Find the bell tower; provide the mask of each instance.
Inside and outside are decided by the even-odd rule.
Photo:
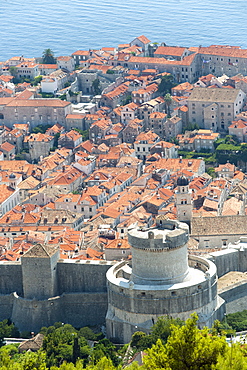
[[[178,178],[177,183],[177,189],[175,193],[175,201],[177,212],[177,216],[178,220],[182,222],[187,222],[185,223],[190,224],[192,217],[193,202],[192,199],[192,191],[189,187],[189,182],[187,178],[183,175]]]

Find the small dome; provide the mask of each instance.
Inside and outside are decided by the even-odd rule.
[[[179,177],[177,181],[177,185],[180,186],[187,186],[189,183],[188,178],[183,175]]]
[[[14,179],[16,178],[15,174],[13,173],[12,172],[9,176],[9,178]]]

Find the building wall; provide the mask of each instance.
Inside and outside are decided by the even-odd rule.
[[[220,277],[227,273],[231,271],[242,271],[240,270],[239,269],[239,253],[237,250],[231,249],[229,250],[223,250],[219,252],[214,252],[210,254],[209,259],[216,265],[217,269],[217,273],[218,277]]]
[[[200,65],[198,69],[200,75],[214,74],[216,76],[222,76],[223,73],[230,77],[240,74],[247,75],[247,70],[246,66],[247,60],[246,58],[239,58],[209,54],[204,54],[204,53],[200,55],[200,50],[198,56],[200,61]]]
[[[215,132],[226,132],[228,128],[238,113],[240,113],[243,107],[246,96],[240,89],[236,100],[228,101],[228,102],[221,100],[221,90],[219,90],[218,99],[214,102],[211,100],[207,101],[205,98],[203,93],[204,89],[201,89],[201,100],[199,97],[197,101],[188,99],[189,118],[189,122],[193,123],[197,123],[200,127],[211,130]]]
[[[58,122],[65,127],[66,123],[66,115],[71,113],[71,105],[64,107],[60,107],[52,106],[54,107],[44,106],[38,106],[38,102],[36,106],[5,106],[1,112],[3,113],[4,117],[3,122],[6,126],[11,127],[17,122],[20,123],[25,123],[30,122],[31,128],[32,128],[40,124],[44,124],[44,125],[48,124],[53,125]]]
[[[91,71],[87,70],[86,72],[81,71],[80,73],[77,73],[77,77],[79,86],[79,90],[83,92],[81,93],[88,95],[93,94],[93,88],[92,84],[94,80],[98,79],[98,75],[96,71]]]
[[[49,138],[47,141],[29,141],[28,144],[29,151],[31,160],[38,160],[42,156],[43,158],[48,156],[50,154],[50,150],[53,146],[54,144],[54,140],[52,137],[51,141]]]
[[[19,203],[20,199],[19,189],[17,188],[10,196],[1,203],[0,208],[0,214],[3,215],[7,212],[13,208]]]
[[[225,234],[217,235],[209,235],[211,234],[205,235],[199,235],[193,234],[192,237],[196,239],[199,243],[199,248],[222,248],[220,247],[225,246],[229,243],[233,243],[238,241],[243,234],[236,234],[232,235],[227,233],[227,230],[225,230]]]
[[[56,78],[52,79],[50,78],[45,79],[41,80],[41,89],[43,93],[50,93],[54,94],[57,91],[58,87],[57,79]]]
[[[0,262],[0,296],[2,295],[6,295],[11,294],[11,293],[16,291],[20,295],[24,294],[23,293],[22,276],[22,270],[20,262]],[[0,311],[1,313],[1,308]]]

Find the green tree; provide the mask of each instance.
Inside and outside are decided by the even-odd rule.
[[[168,341],[167,340],[171,333],[172,327],[176,326],[180,327],[184,325],[184,321],[183,321],[178,318],[175,319],[171,317],[167,316],[162,316],[164,317],[159,317],[157,321],[153,326],[151,330],[151,334],[155,344],[158,339],[161,339],[164,344]]]
[[[10,66],[9,68],[9,72],[12,76],[16,78],[17,76],[17,72],[18,74],[17,69],[18,68],[14,66]]]
[[[170,142],[176,144],[174,145],[179,145],[179,140],[175,137],[171,137],[173,138],[170,138],[169,142],[170,140]]]
[[[33,85],[36,86],[40,83],[43,77],[40,75],[38,76],[36,76],[32,82]]]
[[[93,350],[93,354],[92,355],[96,362],[97,362],[104,356],[110,359],[115,366],[119,365],[120,361],[120,360],[116,353],[116,348],[111,341],[105,338],[103,339],[98,341],[98,343],[95,343]]]
[[[66,324],[56,329],[57,328],[52,327],[47,329],[47,334],[44,338],[43,345],[42,349],[46,352],[47,356],[47,366],[57,365],[61,364],[63,361],[72,362],[73,358],[73,346],[74,336],[78,332],[70,325]]]
[[[2,347],[0,350],[0,366],[1,370],[3,368],[4,370],[4,368],[8,369],[11,361],[11,359],[9,355],[9,353],[6,347]]]
[[[55,64],[56,62],[56,60],[55,60],[53,51],[49,48],[48,48],[44,50],[42,56],[42,63],[45,64]]]
[[[22,81],[20,80],[22,79],[18,78],[18,69],[14,66],[10,66],[9,69],[9,73],[12,74],[10,75],[14,77],[12,81],[14,84],[18,84],[18,83]]]
[[[183,128],[182,133],[185,133],[187,131],[191,131],[198,130],[199,128],[198,124],[194,123],[194,124],[189,123],[188,125]]]
[[[101,93],[100,81],[99,79],[95,79],[92,83],[92,85],[93,91],[95,95],[100,95]]]
[[[140,341],[147,336],[144,332],[140,331],[138,331],[133,334],[132,339],[130,343],[131,347],[134,347],[139,349],[140,345]]]
[[[59,97],[60,100],[66,100],[66,93],[65,93],[61,95]]]
[[[235,136],[230,135],[226,135],[225,139],[224,140],[225,144],[229,144],[238,145],[239,143],[239,142],[236,136],[234,135]]]
[[[60,135],[60,133],[56,133],[54,136],[54,147],[57,148],[58,148],[58,142]]]
[[[208,328],[204,327],[201,331],[197,327],[198,316],[194,313],[186,322],[184,326],[180,327],[176,326],[173,327],[171,335],[168,339],[166,346],[166,351],[169,365],[172,370],[183,369],[193,370],[202,369],[209,370],[213,364],[217,364],[217,359],[220,354],[224,355],[227,345],[225,337],[218,337],[218,335],[210,334]]]
[[[247,144],[242,144],[241,147],[241,159],[243,162],[247,162]]]
[[[19,337],[20,335],[18,330],[13,323],[9,320],[6,319],[1,322],[0,323],[0,346],[3,346],[4,344],[4,338],[7,337],[7,338],[12,337]]]
[[[130,103],[132,100],[132,99],[131,95],[127,95],[125,99],[122,101],[122,105],[126,105]]]
[[[83,138],[83,141],[85,141],[89,139],[89,130],[82,130],[75,128],[74,129],[74,130],[81,134]]]
[[[171,88],[177,85],[174,82],[174,77],[170,74],[167,75],[161,77],[161,81],[159,85],[158,90],[162,95],[171,94]]]
[[[104,356],[98,361],[96,365],[93,364],[93,363],[87,366],[86,369],[91,370],[116,370],[116,369],[112,363],[112,361],[106,357]]]
[[[210,370],[212,366],[216,364],[219,355],[224,355],[228,346],[224,336],[220,337],[214,332],[210,333],[208,328],[204,327],[201,331],[197,327],[198,316],[194,313],[186,322],[184,326],[177,326],[171,325],[172,332],[164,346],[159,338],[156,344],[152,349],[147,350],[147,355],[144,359],[147,369],[162,369],[160,368],[175,370],[181,369],[186,370]]]
[[[42,349],[46,352],[47,358],[46,362],[48,367],[61,365],[65,361],[69,363],[72,362],[76,363],[78,358],[83,360],[84,364],[87,364],[90,356],[92,352],[91,348],[88,346],[87,341],[84,337],[80,336],[79,332],[72,326],[68,324],[56,323],[52,326],[47,328],[43,327],[40,331],[45,335]],[[99,358],[105,354],[103,353]]]
[[[206,172],[212,177],[215,178],[216,176],[214,167],[209,167]]]
[[[21,358],[20,356],[20,364],[22,365],[22,369],[25,370],[45,370],[47,369],[46,364],[46,356],[44,352],[43,351],[39,351],[35,353],[28,351],[30,352],[26,352]]]
[[[145,356],[143,362],[144,360],[145,369],[150,370],[159,370],[164,369],[169,370],[171,369],[168,364],[168,360],[167,353],[165,347],[162,342],[161,339],[158,339],[156,344],[152,346],[152,348],[147,350],[147,356]],[[176,370],[180,369],[179,366]],[[183,369],[182,366],[181,369]]]
[[[73,363],[77,363],[76,362],[80,357],[80,350],[79,339],[77,335],[74,335],[73,348],[72,359]]]
[[[47,99],[54,98],[54,94],[52,93],[43,93],[42,91],[41,95],[43,99],[46,99],[49,98]]]
[[[170,93],[166,93],[168,94],[165,94],[164,98],[165,104],[165,109],[168,116],[169,118],[170,116],[170,107],[172,103],[172,101],[173,101],[171,96]]]
[[[243,353],[243,352],[240,347],[239,344],[233,344],[232,342],[231,346],[227,347],[225,352],[224,355],[219,355],[216,365],[212,365],[212,370],[247,370],[247,360]]]
[[[148,335],[143,332],[139,331],[138,331],[133,334],[132,339],[130,345],[138,351],[145,350],[148,348],[150,348],[156,343],[158,339],[161,339],[163,344],[165,344],[166,343],[168,338],[171,333],[171,329],[172,325],[180,326],[184,325],[184,321],[167,316],[163,316],[158,318],[157,322],[155,323],[151,329],[151,333]]]
[[[139,366],[137,361],[135,361],[130,365],[125,367],[125,369],[130,370],[140,370],[140,366]]]
[[[243,331],[247,329],[247,310],[244,310],[242,311],[226,315],[226,320],[225,320],[230,327],[237,331]]]
[[[32,129],[32,133],[45,133],[46,131],[47,130],[52,127],[52,126],[48,124],[44,125],[40,124],[41,125],[38,125]]]
[[[91,328],[87,327],[84,327],[79,330],[79,334],[82,338],[83,337],[88,340],[95,340],[97,339],[97,335],[95,334]]]

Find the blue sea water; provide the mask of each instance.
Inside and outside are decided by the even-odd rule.
[[[98,48],[104,46],[116,46],[120,43],[130,42],[134,37],[144,34],[153,42],[164,42],[169,45],[192,46],[219,44],[237,45],[247,48],[247,24],[246,20],[247,10],[247,0],[232,1],[228,0],[162,0],[101,0],[93,0],[89,1],[81,0],[0,0],[0,62],[12,56],[22,55],[26,57],[41,56],[44,48],[50,48],[54,51],[56,56],[70,54],[79,49]]]

